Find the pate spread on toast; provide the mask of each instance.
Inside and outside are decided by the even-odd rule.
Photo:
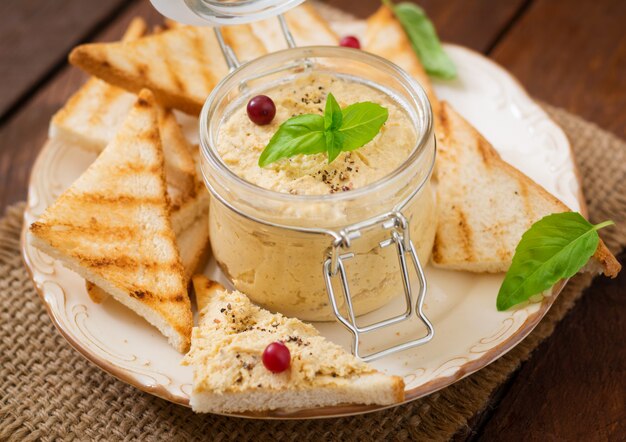
[[[400,402],[404,399],[404,384],[401,378],[380,373],[339,346],[323,338],[314,327],[299,320],[272,313],[255,305],[244,295],[238,292],[228,292],[221,286],[198,274],[193,279],[201,324],[193,329],[191,349],[183,363],[194,367],[194,380],[190,403],[195,412],[235,412],[337,405],[354,403],[387,405]],[[289,349],[291,356],[290,368],[280,373],[272,373],[264,366],[261,357],[264,350],[271,342],[282,341]]]

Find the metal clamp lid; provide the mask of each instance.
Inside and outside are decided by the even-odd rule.
[[[427,288],[427,284],[423,269],[413,244],[410,239],[409,222],[401,212],[394,211],[351,226],[340,231],[338,240],[333,241],[329,254],[323,265],[323,272],[330,303],[336,318],[353,334],[352,353],[365,361],[369,361],[424,344],[432,339],[434,335],[434,328],[423,312],[423,303]],[[348,252],[352,242],[361,237],[361,230],[372,227],[378,225],[390,232],[390,238],[379,243],[379,247],[384,248],[392,245],[396,246],[403,285],[406,305],[404,313],[363,327],[357,325],[354,309],[344,262],[354,257],[354,253]],[[409,319],[413,315],[414,308],[417,315],[427,328],[427,334],[423,337],[393,346],[368,355],[362,355],[359,349],[361,335],[387,327]],[[347,311],[347,317],[342,314],[338,305],[332,282],[333,277],[339,277]],[[414,299],[407,261],[407,253],[411,260],[418,277],[419,289],[416,301]]]

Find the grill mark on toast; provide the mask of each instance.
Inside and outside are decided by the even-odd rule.
[[[176,66],[176,58],[172,59],[170,55],[169,47],[164,44],[160,44],[155,47],[157,47],[157,51],[160,57],[160,62],[164,64],[169,78],[171,82],[174,86],[177,92],[184,93],[186,92],[186,88],[184,83],[181,79],[177,72],[179,70],[184,71],[181,66]]]
[[[109,106],[111,102],[125,92],[117,87],[108,86],[106,87],[99,87],[101,93],[98,98],[99,102],[98,106],[101,108],[105,108]],[[88,123],[94,125],[99,124],[102,120],[100,112],[92,112],[88,117]],[[101,80],[97,80],[93,79],[95,81],[101,82]],[[85,93],[89,92],[85,89]],[[94,83],[94,87],[96,86]]]
[[[519,179],[516,179],[518,186],[521,199],[524,206],[524,211],[528,214],[528,218],[529,222],[526,228],[530,228],[530,227],[534,221],[535,216],[535,212],[531,203],[528,186],[525,182]]]
[[[151,72],[149,66],[144,63],[137,62],[136,67],[136,75],[142,79],[145,83],[151,83],[149,77],[150,77],[149,73]],[[147,106],[149,105],[147,101],[139,97],[137,104],[141,107]]]
[[[203,41],[200,36],[197,32],[192,32],[190,36],[190,41],[191,49],[193,52],[201,67],[199,71],[200,75],[204,81],[207,92],[212,90],[216,83],[216,79],[210,69],[203,68],[206,66],[210,66],[210,61],[206,58],[205,53],[203,49]]]
[[[75,111],[74,109],[81,103],[84,101],[84,97],[88,95],[93,87],[96,87],[98,80],[94,78],[90,78],[85,85],[78,90],[68,101],[62,109],[53,116],[53,121],[60,125],[65,124],[67,120]]]
[[[180,264],[176,260],[166,261],[149,261],[144,258],[138,259],[126,255],[110,256],[103,257],[101,256],[92,256],[75,252],[74,256],[85,264],[93,268],[108,268],[113,267],[127,269],[125,270],[143,268],[148,270],[161,269],[169,269],[175,271],[179,270]]]
[[[433,261],[438,263],[442,262],[442,252],[441,254],[442,244],[441,239],[439,233],[437,232],[435,236],[435,239],[432,252],[432,257]]]
[[[120,204],[154,206],[161,206],[163,203],[163,199],[157,196],[153,197],[140,197],[132,195],[108,195],[89,193],[73,193],[65,195],[65,197],[72,200],[88,203],[97,204],[113,204],[115,205]]]
[[[140,97],[137,101],[135,105],[139,107],[149,107],[150,105],[150,103],[146,100]]]
[[[143,236],[138,228],[132,228],[124,226],[112,226],[103,224],[92,218],[89,225],[79,225],[69,222],[55,221],[54,225],[40,224],[34,227],[37,232],[51,232],[69,235],[70,234],[74,235],[81,234],[85,236],[93,236],[97,238],[107,237],[109,240],[128,241],[140,240]],[[154,232],[155,237],[167,236],[167,231]]]
[[[150,301],[156,301],[160,303],[167,302],[171,304],[184,303],[186,299],[182,293],[158,294],[144,288],[137,288],[129,291],[130,296],[143,302],[143,303],[147,303]]]
[[[444,102],[439,113],[439,120],[438,118],[440,136],[442,140],[448,141],[450,130],[449,118],[447,114],[447,104]]]
[[[471,228],[468,223],[465,213],[461,210],[457,208],[456,212],[458,216],[458,226],[462,233],[459,239],[461,242],[462,247],[465,253],[466,259],[469,262],[473,262],[476,258],[473,252],[473,233]]]
[[[33,223],[29,226],[29,231],[34,234],[38,236],[39,236],[40,233],[47,231],[49,227],[48,225],[38,221]]]
[[[154,164],[147,166],[143,164],[131,163],[126,163],[116,167],[116,171],[122,174],[135,174],[146,173],[152,175],[160,172],[160,168],[158,164]]]
[[[488,168],[491,167],[494,157],[498,156],[498,154],[494,152],[493,148],[491,146],[481,135],[474,131],[473,135],[476,139],[476,148],[481,157],[483,162]]]

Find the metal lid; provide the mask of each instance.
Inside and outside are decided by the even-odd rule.
[[[305,0],[151,0],[152,4],[160,13],[169,18],[182,23],[196,25],[207,25],[212,26],[231,25],[258,21],[278,15],[301,4]]]

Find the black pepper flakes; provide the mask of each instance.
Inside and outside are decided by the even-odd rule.
[[[303,345],[303,342],[301,338],[297,336],[288,336],[286,342],[294,342],[298,345],[300,346]]]

